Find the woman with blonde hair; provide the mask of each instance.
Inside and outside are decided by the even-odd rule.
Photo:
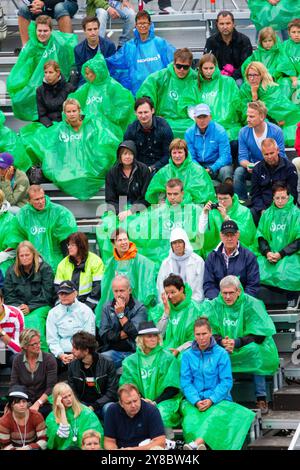
[[[300,107],[292,102],[282,93],[282,89],[273,80],[266,67],[260,62],[254,61],[247,66],[245,72],[245,81],[240,90],[242,117],[246,124],[247,112],[247,107],[249,102],[259,100],[264,102],[268,110],[267,118],[273,122],[281,126],[283,131],[286,145],[293,146],[295,141],[296,126],[300,119]]]
[[[54,275],[50,266],[43,261],[35,247],[28,241],[23,241],[18,245],[15,264],[9,267],[7,271],[4,283],[4,295],[7,304],[17,307],[23,312],[25,321],[25,327],[37,329],[41,335],[42,351],[48,351],[45,334],[46,322],[47,315],[53,304],[53,287]]]
[[[71,447],[80,447],[83,437],[84,432],[88,430],[94,430],[98,432],[102,435],[103,431],[102,427],[96,415],[90,408],[83,405],[79,402],[70,386],[64,382],[58,382],[53,389],[53,410],[48,416],[46,420],[48,441],[48,449],[61,450],[65,450]]]

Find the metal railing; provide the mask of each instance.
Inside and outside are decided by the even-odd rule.
[[[300,423],[299,423],[295,433],[290,444],[288,448],[288,450],[300,450],[300,438],[299,440],[300,434]]]

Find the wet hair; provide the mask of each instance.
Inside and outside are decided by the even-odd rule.
[[[85,233],[80,232],[77,232],[70,234],[67,239],[67,244],[71,243],[75,244],[78,250],[78,256],[82,259],[80,260],[84,260],[87,258],[89,251],[88,239]]]
[[[194,330],[198,327],[206,326],[211,333],[212,329],[211,326],[207,317],[200,317],[196,319],[194,325]]]
[[[234,194],[234,192],[233,185],[226,183],[220,183],[216,188],[216,194],[229,195],[233,198]]]
[[[99,28],[100,26],[100,22],[97,16],[88,16],[84,18],[83,19],[81,23],[82,28],[85,32],[86,28],[86,25],[89,23],[96,22]]]
[[[163,284],[164,289],[166,287],[172,286],[176,287],[176,289],[180,290],[181,288],[185,289],[184,283],[182,278],[178,275],[171,273],[168,277],[164,279]]]
[[[85,331],[79,331],[72,336],[72,340],[71,341],[74,348],[81,350],[88,350],[89,354],[92,354],[96,352],[99,346],[95,336],[92,334]]]
[[[180,48],[182,49],[177,49],[174,53],[174,63],[178,60],[187,61],[191,66],[193,59],[193,55],[191,51],[187,48]]]
[[[134,107],[135,112],[138,108],[138,107],[144,104],[148,104],[152,110],[153,108],[154,110],[154,105],[152,99],[149,97],[147,96],[143,96],[137,99],[136,99]]]

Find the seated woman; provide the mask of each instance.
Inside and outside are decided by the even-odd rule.
[[[89,251],[88,239],[85,233],[77,232],[70,235],[67,240],[68,256],[63,259],[58,265],[54,282],[56,288],[58,288],[59,284],[66,280],[70,280],[75,284],[78,295],[77,299],[87,305],[93,310],[94,310],[101,296],[101,283],[104,271],[104,264],[100,257]]]
[[[246,122],[247,105],[251,101],[255,101],[260,100],[264,102],[268,110],[267,118],[279,125],[283,126],[283,131],[286,145],[293,146],[295,141],[296,126],[300,119],[300,107],[289,100],[284,94],[278,84],[274,83],[272,78],[263,64],[259,62],[252,62],[246,67],[245,74],[245,81],[240,90],[242,119]]]
[[[128,125],[135,119],[134,108],[134,100],[130,91],[125,88],[118,82],[110,76],[104,57],[100,54],[96,54],[92,59],[85,62],[82,71],[87,82],[69,97],[75,98],[80,104],[84,114],[90,114],[104,120],[111,131],[121,140]]]
[[[66,450],[71,447],[76,447],[80,448],[84,432],[88,430],[96,430],[103,436],[103,429],[95,413],[87,407],[81,404],[75,396],[73,391],[67,383],[63,382],[58,382],[53,389],[53,411],[48,415],[46,420],[48,441],[48,449],[61,450]]]
[[[182,402],[181,410],[183,415],[182,427],[185,441],[184,450],[206,450],[205,443],[213,450],[237,450],[241,449],[255,415],[252,411],[238,404],[232,402],[230,393],[233,383],[229,356],[225,350],[217,344],[212,334],[212,329],[206,317],[200,317],[194,323],[194,339],[191,349],[182,354],[182,358],[180,375],[181,387],[186,400]]]
[[[179,407],[181,400],[179,377],[179,368],[178,363],[173,355],[168,351],[162,347],[162,337],[159,330],[155,325],[153,321],[141,322],[139,328],[138,335],[136,339],[137,348],[135,353],[127,357],[122,363],[122,375],[120,379],[119,385],[130,383],[137,386],[143,399],[148,402],[157,406],[160,412],[165,428],[172,428],[176,427],[180,424]],[[171,430],[168,430],[167,437],[172,438]]]
[[[278,182],[272,186],[273,199],[273,203],[263,214],[260,220],[256,234],[257,238],[259,254],[257,259],[259,265],[261,285],[268,286],[271,291],[273,290],[283,292],[287,295],[288,303],[288,309],[297,307],[300,290],[300,211],[298,207],[294,205],[293,198],[289,193],[288,189],[284,183]]]
[[[7,271],[4,283],[4,296],[7,304],[17,307],[23,312],[25,321],[25,327],[37,329],[41,335],[42,351],[48,351],[45,334],[47,314],[53,305],[53,287],[54,275],[50,266],[44,262],[35,248],[29,241],[24,241],[19,244],[16,255],[16,262]]]
[[[202,258],[194,252],[185,230],[179,228],[175,228],[171,231],[170,242],[170,250],[169,255],[162,263],[158,273],[157,284],[157,288],[159,292],[159,297],[161,296],[164,290],[163,285],[163,280],[173,273],[181,276],[184,282],[190,286],[192,290],[192,299],[198,302],[202,301],[204,297],[203,288],[204,262]]]
[[[108,169],[114,164],[116,151],[119,141],[109,128],[93,115],[82,116],[79,101],[72,99],[67,99],[63,104],[64,120],[48,128],[36,123],[23,128],[22,133],[23,141],[33,160],[42,162],[42,171],[47,178],[68,194],[82,200],[88,199],[98,192],[104,184],[104,179]]]
[[[57,364],[53,355],[45,352],[41,352],[41,347],[40,334],[37,330],[26,328],[20,335],[20,344],[22,352],[16,355],[13,363],[11,375],[10,386],[21,385],[25,387],[31,403],[30,410],[37,411],[42,414],[44,418],[51,412],[52,408],[48,400],[53,388],[57,381]]]
[[[153,177],[148,187],[146,194],[146,200],[151,204],[156,204],[166,198],[166,183],[171,179],[177,178],[181,180],[184,187],[185,196],[184,203],[192,202],[196,204],[202,204],[214,197],[214,192],[212,180],[203,167],[192,161],[191,157],[188,153],[187,143],[182,139],[177,138],[172,141],[169,148],[170,152],[170,158],[169,163],[159,170]]]
[[[8,399],[7,410],[4,415],[0,418],[0,445],[3,450],[45,450],[47,446],[46,427],[43,416],[37,411],[29,408],[29,397],[25,387],[21,385],[17,385],[10,388]]]
[[[60,122],[62,118],[63,103],[67,98],[69,93],[70,93],[76,89],[76,74],[72,75],[70,82],[67,82],[61,73],[60,66],[56,61],[50,60],[44,64],[44,77],[42,85],[37,88],[36,93],[38,116],[38,121],[42,123],[46,127],[50,127],[54,121]]]
[[[7,268],[14,262],[14,260],[16,253],[12,246],[15,246],[12,239],[13,222],[14,216],[9,212],[10,204],[5,200],[5,196],[2,190],[0,190],[0,268],[4,277]]]

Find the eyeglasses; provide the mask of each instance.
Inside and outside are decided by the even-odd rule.
[[[75,243],[68,243],[67,246],[67,248],[77,246]]]
[[[253,78],[260,77],[260,74],[248,74],[247,77],[249,78]]]
[[[281,196],[283,197],[279,196],[274,196],[273,199],[277,201],[281,200],[283,201],[288,199],[290,197],[288,196]]]
[[[173,64],[175,65],[176,69],[180,70],[181,69],[188,70],[191,66],[189,65],[177,63]]]
[[[149,22],[140,22],[135,24],[137,25],[135,26],[146,26],[150,24]]]

